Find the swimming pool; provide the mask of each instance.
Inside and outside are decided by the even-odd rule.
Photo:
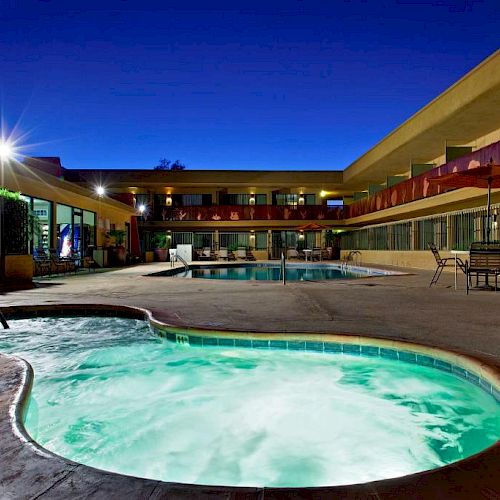
[[[227,280],[264,281],[282,281],[282,275],[280,264],[276,263],[238,263],[234,264],[198,265],[190,265],[187,272],[182,267],[151,274],[150,276],[171,276],[185,278],[220,279]],[[316,264],[286,263],[286,281],[293,281],[347,280],[373,276],[382,276],[403,273],[398,273],[357,266],[350,266],[346,267],[339,264]]]
[[[394,477],[440,466],[480,451],[496,441],[500,434],[499,405],[472,373],[433,358],[365,345],[309,341],[203,337],[166,331],[167,340],[154,335],[143,321],[109,318],[43,318],[11,321],[11,331],[0,331],[0,351],[22,355],[34,365],[35,383],[25,426],[34,439],[50,450],[70,459],[107,470],[168,481],[207,484],[286,486],[304,486],[342,484]]]

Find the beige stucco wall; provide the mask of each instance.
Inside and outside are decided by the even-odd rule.
[[[100,199],[91,191],[42,172],[33,170],[19,164],[5,165],[2,185],[8,189],[29,196],[94,212],[97,214],[98,221],[97,228],[97,245],[102,245],[104,240],[104,233],[109,225],[114,224],[117,229],[124,229],[126,222],[130,222],[131,215],[135,215],[135,210],[131,207],[106,197]]]
[[[361,258],[356,261],[365,264],[375,264],[387,266],[393,266],[405,268],[410,268],[432,270],[436,270],[436,261],[430,251],[387,251],[361,250]],[[452,257],[451,253],[446,251],[440,251],[441,258]],[[349,252],[349,250],[343,250],[341,253],[341,259],[345,257]],[[453,272],[455,268],[449,267],[444,270]]]

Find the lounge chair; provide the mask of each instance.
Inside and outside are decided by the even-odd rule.
[[[441,258],[438,249],[434,243],[429,243],[428,245],[436,261],[437,267],[429,285],[429,287],[437,283],[440,277],[444,267],[455,267],[455,258]],[[457,266],[466,274],[466,268],[465,264],[461,259],[457,257]]]
[[[247,261],[256,261],[256,259],[251,250],[246,250],[246,254],[245,259]]]
[[[218,253],[218,259],[221,260],[228,260],[228,249],[226,248],[221,248]]]
[[[242,259],[245,260],[246,258],[246,249],[242,248],[238,248],[240,249],[237,249],[236,256],[238,259]]]
[[[205,247],[199,255],[199,260],[207,261],[214,260],[214,254],[209,247]]]

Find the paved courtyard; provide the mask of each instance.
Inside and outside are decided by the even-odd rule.
[[[467,297],[464,287],[465,283],[463,273],[459,277],[459,290],[453,290],[453,273],[444,273],[436,287],[427,287],[433,272],[419,270],[405,269],[408,275],[376,277],[342,281],[304,282],[288,282],[285,286],[277,282],[258,282],[152,277],[147,274],[169,268],[169,264],[155,263],[104,272],[54,277],[38,281],[36,288],[0,294],[0,307],[25,304],[92,303],[130,305],[143,307],[151,310],[157,319],[171,324],[243,331],[284,332],[312,332],[349,333],[414,341],[457,350],[488,359],[496,365],[500,365],[500,320],[499,316],[500,292],[486,291],[474,291]]]
[[[62,276],[39,280],[35,288],[0,294],[0,307],[47,304],[107,304],[139,306],[151,310],[156,318],[171,324],[243,331],[333,333],[349,333],[414,341],[466,352],[500,367],[500,332],[498,316],[500,292],[478,291],[465,295],[463,275],[459,277],[460,290],[453,290],[453,274],[444,274],[437,287],[428,288],[432,272],[410,270],[409,274],[344,281],[275,283],[153,277],[146,274],[169,268],[168,264],[155,263],[111,271]],[[124,476],[94,469],[53,455],[38,447],[19,425],[33,375],[23,362],[7,356],[0,356],[0,427],[3,431],[0,443],[0,497],[5,498],[80,498],[84,499],[161,498],[288,499],[300,494],[294,490],[274,488],[236,488],[178,484]],[[497,498],[499,489],[498,472],[500,449],[498,443],[485,452],[436,470],[372,483],[301,490],[300,498],[378,498],[450,498],[467,500],[471,498]]]

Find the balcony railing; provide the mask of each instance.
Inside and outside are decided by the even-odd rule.
[[[153,217],[146,216],[147,220],[180,221],[206,221],[217,222],[221,221],[286,220],[302,221],[311,220],[340,220],[344,218],[344,211],[343,207],[328,207],[315,205],[292,207],[268,205],[242,206],[217,206],[195,206],[176,208],[166,206],[156,211]]]
[[[355,217],[360,216],[436,195],[444,192],[442,187],[428,181],[429,178],[443,175],[456,171],[463,171],[481,165],[486,165],[492,157],[497,164],[500,160],[500,141],[451,161],[416,177],[409,179],[389,188],[384,189],[369,197],[349,205],[346,217]]]

